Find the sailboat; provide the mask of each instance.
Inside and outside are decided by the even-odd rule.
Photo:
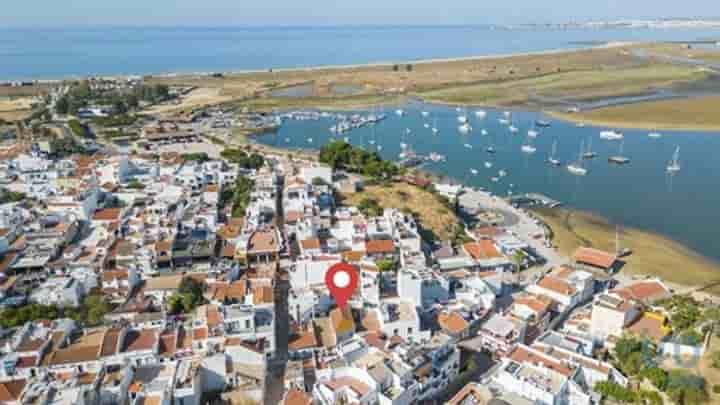
[[[479,110],[475,112],[475,116],[480,119],[482,119],[486,117],[487,113],[483,110]]]
[[[473,175],[477,175],[478,174],[478,170],[474,169],[471,169],[470,171]]]
[[[488,148],[486,148],[486,152],[492,154],[496,153],[496,151],[494,147],[492,146],[488,146]]]
[[[666,169],[668,173],[675,173],[680,171],[681,169],[679,158],[680,147],[678,146],[675,151],[672,159],[669,163]]]
[[[492,162],[486,161],[484,164],[485,167],[488,168],[488,169],[493,167],[493,166]]]
[[[394,112],[399,116],[402,117],[405,113],[403,109],[398,109]]]
[[[425,111],[422,111],[421,113],[422,117],[427,117],[429,116],[429,112]]]
[[[582,157],[584,159],[592,159],[596,157],[598,155],[593,151],[592,150],[592,138],[590,138],[588,142],[588,147],[586,148],[588,149],[583,152]]]
[[[660,133],[656,132],[652,132],[648,134],[648,137],[652,139],[657,139],[662,137],[662,135]]]
[[[428,128],[430,127],[429,123],[425,123],[423,124],[424,128]]]
[[[509,128],[509,130],[511,133],[515,133],[519,132],[519,129],[513,125],[510,125]]]
[[[472,145],[467,143],[463,145],[465,146],[464,147],[468,149],[472,149]]]
[[[625,137],[622,133],[610,130],[606,131],[601,131],[600,133],[600,137],[601,139],[610,140],[621,140]]]
[[[461,125],[458,127],[458,131],[464,134],[468,133],[472,131],[472,128],[469,123],[465,122],[465,123]]]
[[[462,114],[457,117],[458,122],[462,123],[463,124],[467,123],[468,121],[467,115],[465,109],[463,109],[462,112]]]
[[[522,145],[521,150],[523,152],[528,154],[532,154],[536,152],[536,147],[532,145],[531,138],[529,137],[526,142],[526,143]]]
[[[540,134],[539,133],[538,131],[534,129],[529,129],[527,133],[529,137],[535,138],[536,137]]]
[[[557,139],[553,142],[551,154],[547,161],[550,165],[555,166],[560,166],[561,162],[556,158],[557,148]]]
[[[583,166],[583,161],[582,157],[584,148],[584,142],[581,142],[581,146],[579,155],[577,161],[568,165],[567,169],[570,173],[575,175],[582,176],[586,175],[589,172]]]
[[[481,131],[481,135],[488,135],[488,131],[486,129],[482,129]]]
[[[439,129],[437,127],[437,118],[434,118],[433,123],[432,129],[430,130],[434,133],[432,134],[437,134],[439,133]]]
[[[630,159],[624,156],[623,155],[624,142],[621,142],[619,148],[619,154],[615,156],[612,156],[608,158],[608,162],[615,164],[622,165],[630,163]]]

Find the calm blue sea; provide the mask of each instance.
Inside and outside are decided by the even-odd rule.
[[[549,29],[515,30],[496,29],[486,26],[351,26],[347,27],[197,28],[119,27],[52,29],[30,29],[0,28],[0,80],[54,78],[96,75],[253,70],[259,69],[351,64],[514,53],[586,46],[590,43],[609,41],[688,40],[720,38],[720,30],[681,29],[665,30],[559,30]]]
[[[389,159],[398,159],[402,143],[409,145],[416,153],[426,155],[434,151],[448,157],[447,162],[427,164],[424,168],[474,186],[486,188],[496,194],[539,192],[561,201],[570,207],[597,213],[622,226],[635,227],[659,233],[681,242],[709,257],[720,260],[717,238],[719,234],[720,180],[720,161],[716,157],[720,147],[720,134],[677,131],[662,131],[662,139],[651,139],[644,130],[624,130],[623,154],[631,159],[630,165],[618,166],[607,163],[609,157],[620,153],[620,142],[600,139],[599,133],[608,128],[590,127],[577,127],[573,124],[544,117],[539,113],[515,111],[512,115],[512,124],[520,130],[513,135],[506,125],[499,122],[504,112],[488,109],[486,119],[477,119],[471,110],[467,113],[474,131],[463,136],[458,130],[457,111],[451,107],[414,103],[403,107],[407,113],[403,118],[394,114],[395,107],[383,108],[388,117],[374,128],[366,127],[352,131],[349,135],[333,136],[328,128],[334,123],[328,119],[316,121],[287,121],[277,134],[258,137],[259,142],[285,147],[314,149],[329,141],[347,136],[349,142],[373,151],[381,145],[380,155]],[[598,157],[584,162],[589,172],[585,177],[573,176],[564,166],[578,159],[581,143],[591,144]],[[533,143],[538,150],[533,154],[522,153],[521,146],[528,141],[527,131],[533,128],[537,118],[553,121],[550,128],[534,128],[540,133]],[[680,147],[681,171],[672,177],[666,173],[666,167],[676,148]],[[557,158],[562,161],[563,167],[553,167],[545,163],[557,141]],[[490,180],[504,169],[508,175],[496,183]],[[432,126],[434,121],[440,130],[436,136],[424,124]],[[497,152],[493,155],[485,151],[491,145]],[[431,113],[428,118],[421,117],[422,110]],[[491,162],[492,168],[485,168],[485,162]],[[484,128],[488,135],[480,134]]]

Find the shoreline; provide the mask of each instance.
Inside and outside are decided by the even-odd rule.
[[[542,111],[542,113],[558,120],[576,124],[581,123],[589,126],[614,128],[618,129],[645,130],[651,131],[655,130],[674,131],[681,131],[703,133],[710,133],[720,131],[720,124],[714,125],[705,125],[699,122],[694,126],[690,126],[682,124],[671,124],[654,122],[628,121],[617,121],[600,119],[596,119],[580,116],[576,113],[569,113],[553,111]]]
[[[310,65],[304,66],[258,69],[247,69],[220,71],[191,71],[132,73],[106,74],[74,74],[49,78],[17,78],[13,79],[5,78],[0,78],[0,82],[31,81],[43,84],[61,83],[67,81],[81,80],[88,77],[123,80],[131,78],[149,78],[170,79],[188,77],[209,77],[215,74],[219,74],[231,76],[238,76],[263,73],[283,73],[332,71],[368,68],[391,67],[395,65],[418,64],[424,65],[429,64],[447,63],[489,60],[496,59],[505,59],[517,57],[553,55],[586,51],[597,49],[607,49],[639,45],[645,43],[650,44],[658,42],[618,41],[611,41],[598,45],[583,46],[562,48],[554,48],[536,51],[477,55],[441,58],[427,58],[392,61],[377,61],[360,63],[344,64]]]
[[[720,260],[707,256],[684,243],[664,234],[650,230],[633,227],[623,227],[621,239],[628,239],[622,242],[634,248],[634,253],[627,258],[627,264],[621,273],[627,277],[657,277],[674,286],[690,291],[700,291],[720,296],[720,288],[712,288],[707,291],[701,290],[704,286],[720,281]],[[607,218],[600,214],[590,211],[568,206],[563,207],[526,210],[543,222],[553,233],[553,244],[558,246],[557,252],[569,258],[577,246],[592,246],[613,252],[615,227]],[[264,148],[272,153],[297,153],[302,151],[305,158],[317,158],[317,149],[308,150],[301,148],[293,149],[280,146],[267,146],[248,136],[248,145],[255,147]],[[413,172],[434,182],[443,181],[468,187],[462,180],[423,168],[416,168]],[[567,241],[558,244],[558,236],[570,232],[578,237],[576,246],[569,245]],[[566,228],[561,221],[553,217],[566,212],[575,224]],[[686,271],[679,273],[672,270],[684,265]],[[542,211],[550,212],[555,215],[543,215]]]

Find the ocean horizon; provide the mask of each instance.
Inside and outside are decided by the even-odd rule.
[[[171,74],[246,71],[380,63],[409,62],[421,60],[474,57],[585,48],[593,44],[622,41],[694,41],[720,37],[720,29],[684,28],[665,29],[631,28],[611,29],[566,29],[533,27],[528,29],[507,29],[491,24],[473,25],[333,25],[311,26],[85,26],[57,27],[2,27],[0,42],[0,81],[80,78],[90,76]]]

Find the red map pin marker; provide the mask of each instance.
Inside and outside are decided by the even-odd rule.
[[[325,283],[338,306],[344,308],[358,285],[358,275],[355,267],[347,263],[339,263],[334,265],[326,272],[325,279]]]

